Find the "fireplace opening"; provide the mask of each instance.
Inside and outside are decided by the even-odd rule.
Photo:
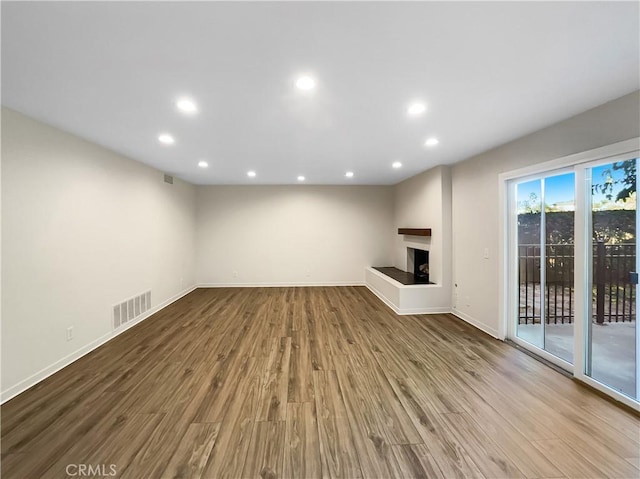
[[[429,251],[412,248],[407,248],[407,272],[413,273],[416,283],[429,283]]]
[[[419,278],[425,280],[425,282],[429,282],[429,251],[417,250],[416,248],[414,255],[414,275]]]

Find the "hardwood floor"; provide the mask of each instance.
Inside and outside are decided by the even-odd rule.
[[[602,478],[636,478],[640,476],[640,420],[514,348],[491,338],[450,315],[396,316],[364,287],[328,288],[199,289],[2,406],[2,478],[76,478],[79,465],[98,467],[108,475],[113,464],[118,478],[366,478]]]

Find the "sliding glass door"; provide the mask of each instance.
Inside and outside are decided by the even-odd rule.
[[[602,384],[634,399],[638,399],[637,345],[638,341],[637,320],[637,291],[638,276],[636,191],[637,159],[629,159],[621,161],[610,162],[588,168],[585,175],[591,190],[588,196],[589,210],[591,214],[589,242],[590,262],[590,286],[591,298],[586,332],[585,374]]]
[[[508,317],[507,337],[521,346],[573,373],[576,377],[598,389],[640,409],[638,402],[640,395],[640,332],[637,327],[637,290],[639,267],[637,233],[640,222],[635,200],[639,151],[626,154],[602,156],[608,159],[586,161],[535,175],[514,176],[505,181],[507,196],[507,228],[506,309]]]

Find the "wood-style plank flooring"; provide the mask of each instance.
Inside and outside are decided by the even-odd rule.
[[[640,476],[640,419],[521,352],[486,335],[450,315],[396,316],[364,287],[305,288],[199,289],[2,406],[2,478],[71,478],[79,469],[67,465],[91,465],[109,473],[113,464],[118,478],[366,478],[636,478]]]

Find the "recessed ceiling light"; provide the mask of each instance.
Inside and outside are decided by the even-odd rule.
[[[198,162],[198,166],[201,168],[207,168],[209,166],[207,161],[202,160]]]
[[[314,79],[308,76],[302,76],[297,79],[295,84],[298,89],[306,91],[311,90],[314,88],[316,83]]]
[[[425,112],[426,110],[426,105],[423,103],[419,102],[415,102],[411,104],[410,104],[407,109],[407,113],[411,116],[418,116]]]
[[[349,171],[345,173],[345,176],[349,178],[353,177],[354,175],[355,174],[351,171]]]
[[[256,176],[256,172],[252,170],[247,172],[247,176],[252,177],[252,178]]]
[[[181,98],[176,101],[176,105],[178,109],[185,113],[192,114],[197,112],[197,106],[194,101],[188,98]]]
[[[426,140],[425,143],[426,146],[434,146],[438,144],[439,142],[439,140],[437,138],[433,137]]]
[[[175,143],[175,139],[170,134],[166,133],[163,133],[158,136],[158,141],[166,145],[171,145]]]
[[[394,162],[393,161],[392,166],[393,168],[397,169],[401,167],[402,167],[402,163],[398,161]]]
[[[306,177],[301,175],[297,177],[297,180],[301,182],[304,182],[306,178],[304,178]]]

